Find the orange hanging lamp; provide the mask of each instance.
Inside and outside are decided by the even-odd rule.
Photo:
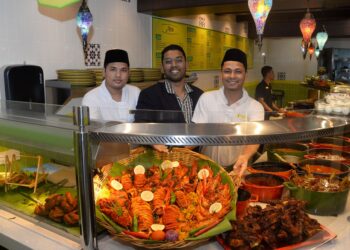
[[[303,36],[303,39],[306,44],[308,44],[310,43],[311,37],[316,27],[316,21],[313,15],[309,11],[309,9],[307,9],[307,12],[304,17],[300,22],[300,29]]]
[[[308,48],[308,52],[310,56],[310,61],[312,58],[313,53],[314,55],[315,49],[315,48],[312,42],[310,42],[310,44]]]

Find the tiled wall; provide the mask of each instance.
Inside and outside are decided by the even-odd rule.
[[[38,6],[37,0],[0,0],[0,66],[25,63],[39,65],[44,69],[44,79],[56,78],[56,70],[70,68],[85,68],[80,34],[75,21],[75,16],[80,5],[79,3],[65,8],[60,9]],[[111,48],[122,48],[129,52],[131,67],[151,67],[151,16],[137,13],[137,0],[132,0],[128,2],[117,0],[89,0],[88,5],[94,17],[92,33],[89,37],[89,42],[101,44],[101,58],[103,63],[105,51]]]

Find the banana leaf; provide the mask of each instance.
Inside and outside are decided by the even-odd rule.
[[[231,230],[232,228],[230,221],[226,218],[216,226],[208,231],[196,237],[190,237],[185,240],[197,240],[209,238],[225,232]]]

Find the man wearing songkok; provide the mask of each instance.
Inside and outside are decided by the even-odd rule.
[[[85,95],[82,101],[82,106],[88,106],[90,110],[90,118],[96,120],[112,121],[131,122],[134,120],[134,116],[128,111],[135,109],[140,91],[137,87],[127,84],[129,77],[129,60],[128,53],[124,50],[116,49],[106,51],[104,63],[104,71],[103,71],[105,80],[103,80],[100,86],[93,89],[87,93]]]
[[[240,50],[235,48],[227,50],[221,64],[221,75],[223,86],[218,90],[210,91],[203,94],[200,98],[195,109],[192,121],[196,123],[241,123],[242,134],[244,132],[244,122],[259,121],[264,120],[264,110],[261,104],[249,96],[247,92],[243,87],[247,72],[247,61],[246,54]],[[242,175],[246,168],[249,159],[257,150],[260,145],[246,145],[244,146],[206,146],[202,147],[201,152],[210,157],[228,170],[233,167],[233,172]]]

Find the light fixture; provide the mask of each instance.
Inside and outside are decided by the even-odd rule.
[[[303,40],[308,44],[310,42],[311,38],[312,35],[316,27],[316,21],[313,16],[312,13],[309,12],[309,9],[307,9],[307,12],[304,17],[300,22],[300,29],[303,36]]]
[[[326,31],[324,25],[323,27],[325,31],[323,32],[319,32],[317,33],[316,38],[319,48],[320,51],[322,51],[326,42],[327,42],[328,36],[328,35]]]
[[[319,47],[316,47],[315,52],[314,52],[317,59],[319,57],[320,53]]]
[[[87,46],[87,39],[90,27],[91,27],[93,21],[93,17],[89,9],[85,0],[83,0],[76,17],[76,22],[78,27],[80,28],[82,39],[84,52]]]
[[[315,48],[312,42],[311,41],[308,47],[308,52],[310,56],[310,61],[312,58],[312,56],[315,51]]]
[[[301,45],[301,50],[303,57],[303,59],[305,59],[308,51],[308,45],[302,38]]]
[[[271,0],[248,0],[248,4],[250,12],[254,20],[258,37],[257,42],[258,47],[260,52],[262,45],[262,37],[266,20],[271,9],[273,1]]]

